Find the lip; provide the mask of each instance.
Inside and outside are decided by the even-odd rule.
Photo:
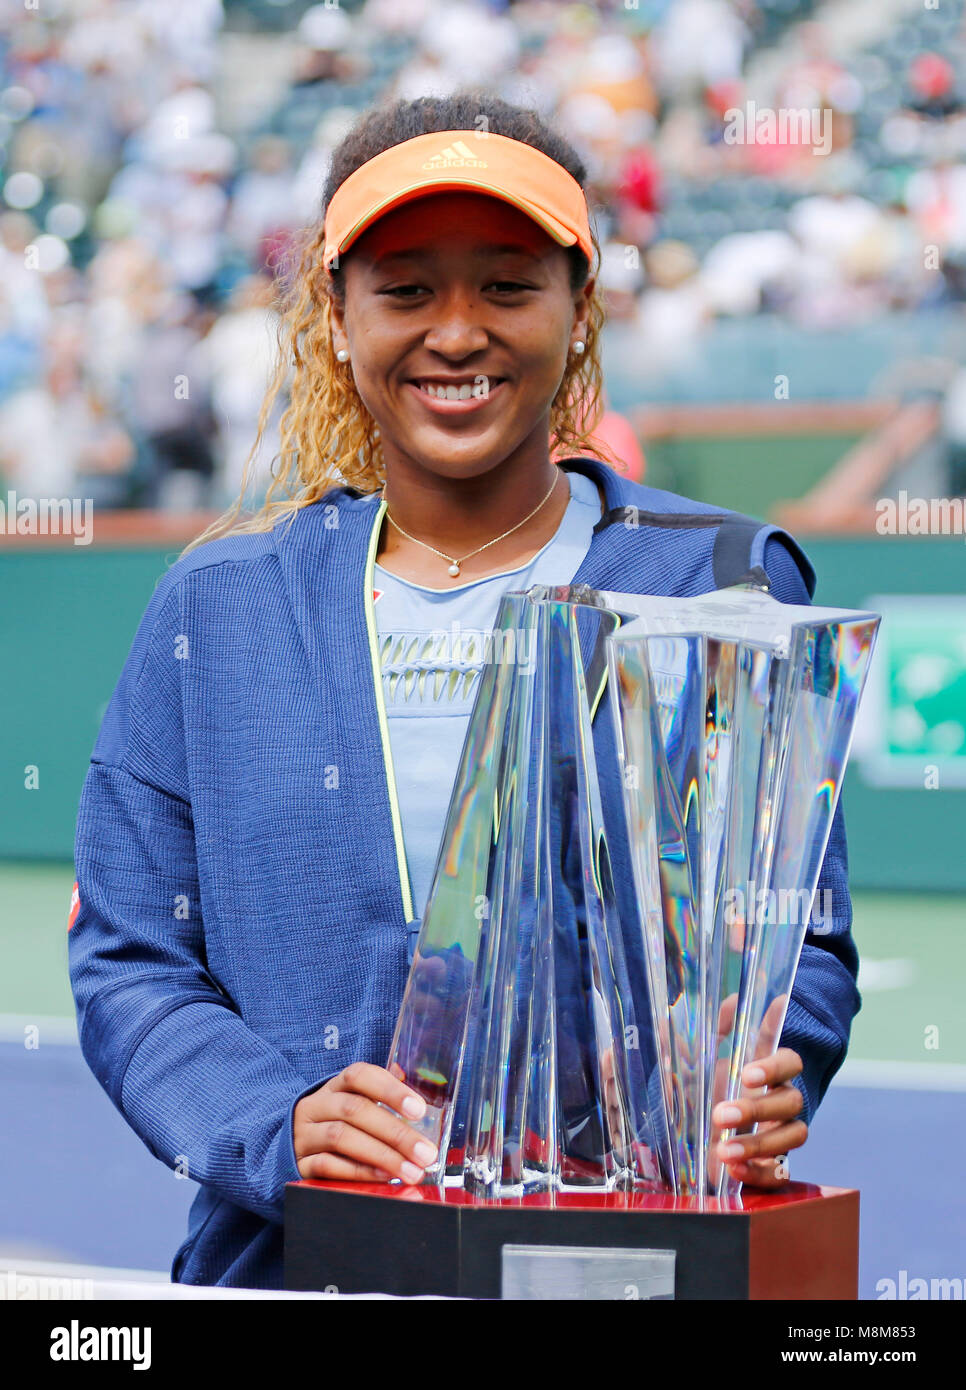
[[[460,415],[474,412],[486,406],[507,383],[505,379],[490,387],[487,395],[473,396],[463,400],[449,400],[431,396],[420,388],[417,382],[407,381],[405,386],[413,392],[423,405],[434,413],[442,415]]]

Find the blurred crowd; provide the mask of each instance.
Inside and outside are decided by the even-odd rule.
[[[809,0],[622,0],[593,5],[547,0],[378,0],[308,5],[295,0],[45,0],[39,9],[0,0],[0,481],[25,495],[85,495],[104,507],[151,506],[178,509],[224,505],[237,494],[275,352],[273,280],[297,230],[315,220],[331,151],[359,113],[381,97],[441,94],[478,82],[551,118],[585,158],[602,252],[601,274],[611,319],[636,344],[642,377],[680,364],[719,319],[777,314],[804,328],[844,326],[892,314],[963,305],[966,291],[966,38],[962,0],[935,7],[882,0],[877,31],[851,44]],[[270,429],[256,471],[253,502],[267,483],[275,442]]]

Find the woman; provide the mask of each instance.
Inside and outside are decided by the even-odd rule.
[[[276,479],[255,519],[238,524],[239,503],[163,576],[149,604],[96,742],[78,816],[71,964],[84,1056],[121,1111],[155,1155],[202,1184],[172,1278],[186,1282],[282,1287],[282,1190],[297,1177],[418,1180],[435,1155],[412,1127],[424,1103],[384,1069],[480,662],[473,638],[492,624],[502,592],[539,583],[586,582],[602,589],[679,594],[702,593],[751,566],[763,566],[782,601],[808,602],[815,576],[793,541],[776,529],[633,483],[591,457],[551,463],[550,450],[584,448],[600,388],[598,299],[580,159],[533,115],[480,93],[400,103],[363,118],[335,151],[320,225],[313,229],[289,292],[278,384],[292,371]],[[759,1090],[721,1123],[761,1125],[721,1155],[745,1181],[767,1186],[782,1180],[775,1160],[805,1140],[808,1120],[843,1055],[857,1001],[841,813],[837,817],[819,886],[836,910],[805,947],[780,1049],[744,1079]]]

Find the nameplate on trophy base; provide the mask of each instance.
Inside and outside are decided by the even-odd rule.
[[[502,1247],[501,1297],[506,1300],[630,1301],[674,1298],[674,1274],[675,1254],[674,1250],[624,1249],[617,1247],[593,1247],[518,1245],[507,1244]]]

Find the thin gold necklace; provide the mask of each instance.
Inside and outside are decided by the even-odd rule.
[[[449,562],[449,574],[454,577],[460,575],[460,566],[466,560],[504,539],[515,532],[534,516],[548,501],[557,484],[560,475],[558,471],[549,490],[539,505],[516,525],[490,541],[461,557],[452,557],[411,535],[406,531],[386,512],[386,518],[402,534],[415,543],[431,551]],[[384,486],[380,493],[380,497],[385,500]]]

